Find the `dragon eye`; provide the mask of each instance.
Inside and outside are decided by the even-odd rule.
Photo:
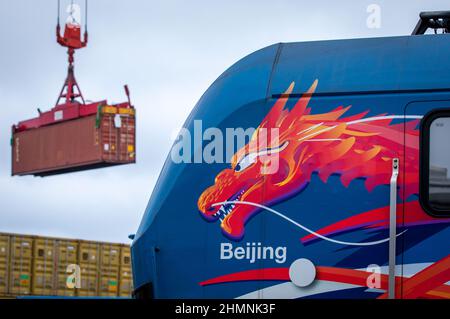
[[[236,165],[234,169],[236,172],[240,172],[244,170],[251,165],[255,163],[259,155],[260,156],[269,155],[273,155],[278,153],[285,149],[288,145],[288,141],[285,141],[283,144],[277,147],[270,149],[266,149],[258,152],[250,153],[244,156]]]
[[[240,172],[244,170],[251,165],[255,163],[257,158],[257,154],[255,153],[250,153],[242,158],[234,168],[236,172]]]

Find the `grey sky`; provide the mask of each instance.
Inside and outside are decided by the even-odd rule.
[[[377,1],[373,0],[309,1],[241,1],[183,1],[91,0],[89,4],[89,45],[75,54],[75,74],[85,98],[95,100],[106,98],[112,103],[126,100],[122,87],[126,82],[130,88],[132,101],[137,109],[138,129],[137,164],[46,178],[10,177],[10,128],[13,123],[36,116],[36,107],[46,110],[53,106],[66,74],[67,60],[66,51],[55,42],[56,0],[0,0],[0,115],[0,231],[126,242],[128,234],[136,231],[155,182],[171,144],[171,133],[180,127],[196,102],[211,83],[229,66],[244,56],[258,49],[277,42],[402,35],[410,34],[416,24],[419,11],[450,9],[448,0],[397,0]],[[366,27],[367,6],[373,3],[381,5],[381,29],[370,29]]]

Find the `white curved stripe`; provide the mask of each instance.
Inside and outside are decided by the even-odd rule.
[[[339,138],[327,138],[325,139],[311,139],[304,141],[306,142],[310,142],[325,141],[340,141],[343,139]]]
[[[337,127],[337,125],[333,125],[335,126],[328,127],[321,130],[307,135],[297,140],[300,141],[301,141],[320,134],[333,129]]]
[[[291,282],[287,282],[279,284],[258,290],[242,295],[235,299],[293,299],[305,297],[313,295],[336,291],[357,288],[361,287],[356,285],[350,284],[338,283],[327,281],[317,280],[310,286],[301,288],[296,286]]]
[[[424,116],[418,115],[389,115],[387,116],[381,116],[365,118],[348,122],[346,124],[348,125],[361,123],[366,122],[381,120],[388,119],[420,119]]]
[[[323,124],[325,123],[323,122],[316,124],[305,129],[297,133],[296,135],[299,135],[310,131],[322,125]]]
[[[261,208],[274,214],[282,218],[298,227],[311,234],[324,240],[334,243],[342,245],[361,246],[368,246],[380,244],[389,241],[389,237],[381,240],[368,242],[361,242],[363,243],[341,241],[332,239],[315,232],[312,230],[302,225],[286,216],[271,208],[260,204],[246,201],[225,201],[221,202],[210,205],[213,206],[220,206],[226,204],[241,204],[253,206]],[[397,235],[397,237],[405,233],[408,230],[405,230]]]
[[[365,118],[348,122],[344,123],[348,125],[381,120],[388,119],[420,119],[424,116],[416,115],[389,115],[387,116],[380,116]],[[299,139],[297,140],[300,141],[310,138],[309,137],[315,136],[333,129],[337,127],[337,125],[333,125],[335,126],[328,127],[316,132],[310,134]]]

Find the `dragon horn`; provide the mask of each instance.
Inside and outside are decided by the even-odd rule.
[[[291,83],[287,89],[278,99],[270,111],[266,116],[262,122],[263,123],[259,126],[262,127],[270,128],[274,127],[278,119],[281,115],[284,108],[287,102],[289,96],[292,92],[295,85],[295,82],[291,82]]]
[[[303,115],[307,114],[307,107],[312,96],[316,89],[318,84],[318,80],[316,79],[307,91],[302,95],[289,113],[288,117],[283,121],[281,129],[283,131],[288,128],[292,126],[295,122],[300,120]]]
[[[308,104],[312,96],[316,89],[318,84],[318,80],[316,79],[308,90],[308,91],[304,93],[300,99],[297,102],[290,113],[291,118],[296,118],[301,116],[303,115]]]

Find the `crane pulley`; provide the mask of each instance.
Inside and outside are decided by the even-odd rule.
[[[74,4],[72,0],[66,10],[69,14],[65,24],[63,35],[61,37],[60,16],[60,0],[58,0],[58,7],[56,33],[57,41],[60,45],[68,48],[68,74],[57,100],[55,107],[57,107],[61,99],[65,99],[65,105],[76,102],[76,98],[80,98],[83,105],[85,102],[74,75],[74,56],[75,50],[85,47],[88,41],[87,22],[87,15],[88,1],[85,0],[85,24],[83,40],[81,36],[81,12],[79,4]]]

